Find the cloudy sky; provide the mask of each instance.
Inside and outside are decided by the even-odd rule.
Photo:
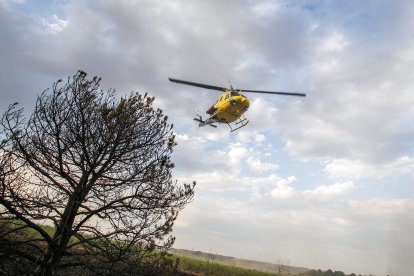
[[[178,144],[172,157],[177,166],[173,175],[180,183],[197,180],[195,200],[181,213],[175,226],[176,248],[191,249],[243,258],[315,268],[341,270],[347,273],[387,275],[414,275],[414,241],[412,234],[414,227],[414,77],[414,3],[409,1],[289,1],[229,0],[225,1],[97,0],[90,1],[72,0],[0,0],[0,113],[17,100],[29,113],[33,108],[36,96],[58,79],[74,75],[78,69],[103,78],[103,88],[115,88],[120,96],[132,91],[149,92],[174,124]],[[224,125],[218,128],[198,128],[191,118],[198,112],[203,113],[218,96],[216,92],[167,82],[170,77],[226,87],[230,80],[233,86],[246,89],[299,91],[308,93],[306,98],[250,94],[251,107],[247,114],[250,122],[245,128],[233,133]]]

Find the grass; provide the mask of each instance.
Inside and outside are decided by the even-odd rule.
[[[19,220],[15,219],[4,219],[0,218],[0,225],[6,227],[10,229],[15,229],[14,233],[12,234],[17,235],[26,235],[26,236],[31,238],[32,239],[41,239],[43,238],[40,233],[33,229],[29,227],[23,222]],[[52,238],[55,232],[55,228],[53,226],[41,224],[37,224]],[[78,240],[75,236],[70,238],[70,243],[74,243],[79,241]]]
[[[19,220],[15,219],[6,219],[0,218],[0,225],[7,228],[11,230],[14,229],[14,233],[17,234],[22,234],[27,235],[34,238],[40,238],[41,236],[37,231],[29,227],[23,222]],[[55,233],[55,228],[51,226],[45,225],[40,225],[43,230],[51,236]]]
[[[197,275],[219,275],[228,276],[226,275],[233,276],[261,276],[278,275],[275,274],[253,270],[245,269],[233,266],[224,265],[208,261],[205,261],[191,258],[182,256],[174,257],[179,259],[178,270],[190,273],[194,273]]]

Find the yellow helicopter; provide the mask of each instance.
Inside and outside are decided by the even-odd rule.
[[[250,104],[248,99],[242,94],[242,89],[233,88],[230,83],[230,88],[227,88],[209,85],[171,78],[169,78],[169,81],[182,84],[194,86],[202,88],[215,90],[224,92],[210,108],[206,112],[209,116],[206,120],[202,120],[202,116],[198,115],[199,116],[193,119],[198,122],[200,127],[208,126],[217,127],[215,123],[225,123],[230,127],[230,131],[232,132],[241,128],[247,125],[249,121],[245,118],[244,114],[248,109]],[[270,91],[248,90],[243,90],[244,92],[270,94],[294,96],[299,96],[306,97],[305,93]],[[231,123],[235,123],[232,127]]]

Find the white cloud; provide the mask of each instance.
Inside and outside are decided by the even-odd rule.
[[[260,133],[258,133],[255,131],[251,132],[253,131],[240,130],[237,134],[237,140],[243,143],[255,142],[257,143],[256,145],[266,141],[266,136]]]
[[[241,166],[242,162],[249,156],[249,152],[245,145],[241,143],[237,143],[235,144],[230,144],[228,147],[228,160],[231,165],[234,166],[238,167]]]
[[[325,165],[324,170],[327,176],[333,179],[358,179],[375,178],[380,179],[385,177],[394,176],[394,177],[407,175],[410,176],[414,176],[414,158],[406,156],[403,156],[392,162],[383,164],[373,164],[359,160],[338,159],[330,161]]]
[[[331,37],[326,38],[322,45],[322,50],[325,51],[339,51],[343,49],[348,43],[343,35],[342,35],[338,33],[335,33],[330,36]]]
[[[410,213],[414,208],[414,199],[396,199],[390,200],[380,199],[362,200],[352,200],[349,205],[353,212],[361,214],[363,216],[373,216],[374,219],[380,219],[384,216],[389,219],[396,218],[406,213]]]
[[[41,18],[39,19],[42,25],[49,29],[51,33],[57,33],[63,31],[67,26],[69,22],[61,19],[55,15],[52,15],[52,16],[46,19],[47,18]]]
[[[286,199],[291,197],[295,195],[296,193],[295,189],[290,186],[295,180],[296,182],[296,177],[292,176],[289,177],[285,179],[281,178],[279,178],[276,182],[276,188],[271,191],[271,196],[277,199]]]
[[[341,178],[358,179],[366,175],[372,176],[372,170],[376,168],[368,164],[364,163],[359,160],[350,160],[338,159],[330,162],[326,164],[324,168],[324,172],[331,178]]]
[[[247,131],[241,129],[236,135],[237,135],[238,142],[239,141],[243,143],[246,143],[251,141],[254,134],[253,132]]]
[[[255,136],[255,141],[259,143],[262,142],[263,142],[267,139],[266,138],[263,134],[259,134]]]
[[[279,165],[274,163],[266,162],[262,162],[260,159],[252,157],[248,157],[250,158],[247,158],[246,163],[248,164],[249,168],[252,172],[256,172],[260,173],[265,172],[270,172],[278,169],[279,167]]]
[[[336,183],[331,185],[324,185],[318,186],[315,188],[311,190],[306,190],[303,192],[304,196],[310,199],[317,200],[330,200],[349,192],[355,188],[353,187],[355,187],[353,182],[344,182],[340,183]]]
[[[254,5],[252,9],[254,13],[255,13],[259,16],[272,16],[278,9],[278,4],[273,2],[267,1],[263,2],[260,2]]]
[[[262,97],[256,97],[252,96],[251,103],[251,107],[250,107],[248,116],[250,122],[255,125],[255,129],[264,130],[274,129],[276,126],[274,122],[278,115],[279,111],[273,104]]]

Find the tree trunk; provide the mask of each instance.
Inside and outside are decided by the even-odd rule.
[[[77,212],[82,201],[82,192],[76,192],[74,196],[70,198],[61,220],[57,228],[52,241],[49,245],[42,258],[35,270],[33,274],[36,275],[55,275],[58,269],[59,264],[67,246],[72,235],[71,231]]]

